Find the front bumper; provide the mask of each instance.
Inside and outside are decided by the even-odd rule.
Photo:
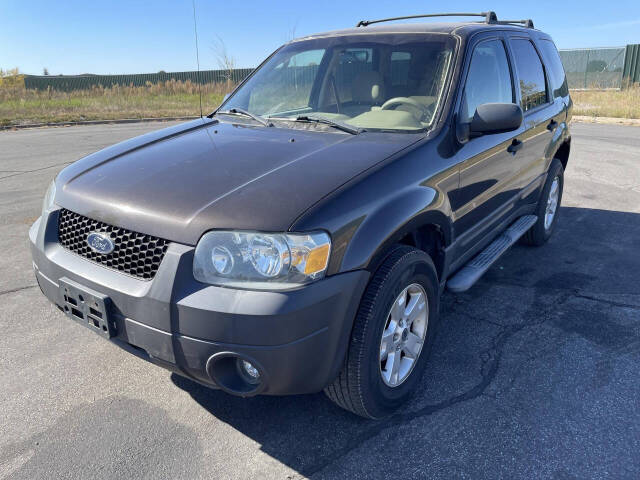
[[[154,279],[150,281],[142,281],[92,262],[61,247],[57,236],[58,210],[52,210],[36,221],[29,232],[35,274],[43,294],[58,307],[62,306],[59,290],[60,279],[66,279],[108,296],[111,302],[111,313],[116,325],[116,334],[112,340],[129,351],[171,370],[211,386],[216,386],[236,394],[290,394],[318,392],[334,379],[342,366],[354,317],[369,276],[367,271],[355,271],[333,276],[296,290],[281,292],[269,292],[231,289],[202,284],[195,280],[192,275],[193,247],[174,243],[170,245]],[[237,357],[249,360],[260,369],[261,383],[254,389],[236,389],[233,382],[220,381],[216,372],[217,358]]]

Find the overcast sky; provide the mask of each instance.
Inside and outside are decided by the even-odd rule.
[[[546,1],[528,2],[493,0],[486,5],[468,1],[428,1],[406,0],[394,2],[375,2],[359,0],[319,1],[299,0],[241,1],[195,0],[201,65],[203,69],[218,69],[213,47],[216,35],[222,38],[238,67],[254,67],[295,32],[296,36],[353,26],[358,20],[443,11],[481,11],[488,8],[494,9],[500,18],[532,18],[537,27],[551,34],[560,48],[574,48],[598,46],[619,46],[631,43],[640,43],[640,0],[594,1]],[[55,2],[40,0],[0,0],[0,68],[18,68],[24,73],[41,74],[45,66],[51,74],[110,73],[136,73],[196,70],[192,4],[191,0],[157,0],[153,1],[121,0],[98,2],[76,0]]]

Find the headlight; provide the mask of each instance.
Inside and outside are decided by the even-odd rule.
[[[44,197],[42,205],[42,215],[53,205],[56,191],[55,180],[49,184]]]
[[[197,280],[205,283],[223,286],[265,290],[290,289],[322,278],[326,272],[330,251],[330,240],[328,234],[321,232],[305,234],[272,234],[253,232],[212,231],[203,235],[196,247],[193,268],[194,275]]]

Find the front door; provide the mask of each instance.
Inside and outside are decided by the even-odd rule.
[[[520,185],[518,161],[514,158],[521,152],[510,147],[518,139],[522,132],[522,127],[512,132],[490,134],[468,139],[457,153],[460,159],[460,184],[455,196],[454,214],[456,219],[454,225],[456,236],[459,240],[459,251],[461,254],[487,233],[495,223],[512,211],[519,192]],[[472,54],[468,66],[465,84],[457,114],[457,123],[462,126],[469,125],[478,106],[485,103],[512,103],[516,100],[513,84],[513,79],[504,40],[500,34],[480,39],[472,48]]]

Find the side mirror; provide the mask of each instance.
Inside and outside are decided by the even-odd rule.
[[[519,105],[512,103],[486,103],[478,106],[469,127],[469,132],[471,136],[477,136],[486,134],[499,133],[511,131],[518,129],[521,125],[523,120],[523,112]]]

